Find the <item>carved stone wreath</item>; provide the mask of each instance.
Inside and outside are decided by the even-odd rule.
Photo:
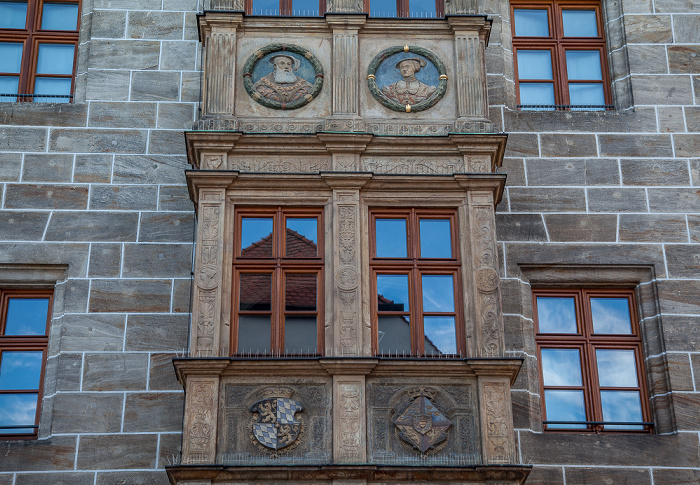
[[[373,59],[368,68],[367,81],[369,90],[373,97],[383,105],[391,110],[410,113],[426,110],[434,106],[445,94],[447,87],[447,79],[446,68],[440,59],[430,51],[421,47],[404,45],[406,46],[393,46],[381,52]],[[438,72],[439,80],[434,92],[431,95],[415,104],[403,104],[392,99],[382,92],[376,81],[376,73],[381,64],[390,57],[401,52],[413,53],[421,56],[429,60],[435,67]]]
[[[243,75],[244,86],[248,94],[257,102],[262,105],[273,109],[288,110],[296,109],[306,105],[318,96],[323,86],[323,82],[324,74],[322,65],[318,60],[311,52],[304,48],[293,44],[275,43],[266,46],[254,52],[248,59],[244,66]],[[288,52],[297,54],[308,60],[314,70],[315,75],[311,93],[288,103],[284,103],[261,96],[254,87],[253,72],[258,62],[269,54],[277,52],[283,53]]]

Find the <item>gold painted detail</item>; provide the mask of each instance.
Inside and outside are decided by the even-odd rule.
[[[408,45],[404,45],[404,52],[409,52],[409,47]]]
[[[448,78],[448,76],[443,74],[444,75],[440,75],[439,78],[441,80],[447,80]]]
[[[406,112],[409,113],[411,112],[411,106],[410,104],[406,104],[405,109]]]
[[[373,80],[375,79],[375,75],[371,74],[370,73],[367,77],[368,80],[371,80],[369,79]]]

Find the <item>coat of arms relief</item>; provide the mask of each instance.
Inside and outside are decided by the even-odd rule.
[[[296,415],[303,410],[302,404],[292,399],[293,390],[286,388],[270,388],[263,391],[265,398],[253,404],[250,409],[253,414],[251,425],[251,435],[254,443],[259,448],[274,455],[289,451],[299,445],[304,429],[303,418]]]
[[[421,387],[408,392],[412,400],[408,405],[394,420],[398,437],[423,455],[439,451],[444,447],[449,436],[448,430],[452,426],[452,422],[437,408],[433,401],[437,394],[435,390],[429,388]]]

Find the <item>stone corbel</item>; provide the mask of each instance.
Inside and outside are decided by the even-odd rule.
[[[328,133],[320,133],[316,135],[325,145],[327,151],[331,153],[333,171],[346,172],[360,171],[360,157],[362,152],[366,149],[367,145],[372,139],[372,135],[368,134]]]
[[[185,133],[188,161],[195,169],[208,170],[229,170],[227,158],[228,153],[233,150],[234,145],[240,138],[242,134],[237,132],[231,133],[203,133],[194,131]]]
[[[460,152],[464,159],[465,172],[470,173],[494,173],[502,164],[503,157],[507,138],[507,134],[489,135],[480,135],[450,134],[449,139]]]

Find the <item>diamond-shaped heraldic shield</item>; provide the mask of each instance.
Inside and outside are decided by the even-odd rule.
[[[448,430],[453,423],[431,402],[437,393],[430,388],[419,388],[409,392],[413,400],[393,422],[399,431],[399,437],[423,454],[448,438]]]
[[[256,402],[250,409],[254,414],[252,425],[252,434],[259,444],[266,448],[276,451],[289,447],[296,442],[303,430],[303,422],[301,418],[297,419],[295,415],[303,409],[302,404],[291,399],[292,390],[284,388],[270,388],[263,391],[268,397]]]

